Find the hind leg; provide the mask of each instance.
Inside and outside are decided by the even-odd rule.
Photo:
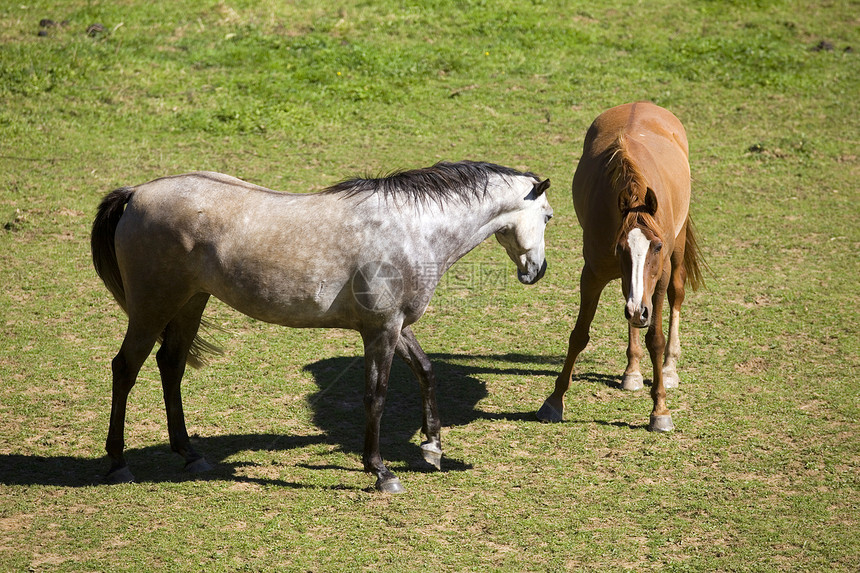
[[[166,410],[170,444],[173,451],[183,456],[186,462],[186,469],[191,472],[203,472],[213,468],[191,445],[185,422],[180,387],[190,349],[198,331],[202,315],[209,298],[209,294],[201,293],[191,298],[168,324],[163,333],[163,341],[156,357],[162,381],[163,393]]]
[[[111,462],[111,467],[104,481],[108,483],[132,482],[134,477],[128,468],[123,454],[125,421],[128,397],[142,366],[162,332],[189,299],[187,295],[174,289],[156,288],[146,282],[147,275],[123,274],[123,280],[126,285],[126,308],[129,318],[127,331],[120,350],[112,362],[113,383],[110,422],[106,444],[106,450]],[[128,288],[128,285],[135,285],[135,289]],[[161,296],[151,296],[158,292]]]
[[[139,371],[152,349],[157,339],[160,327],[139,325],[130,319],[126,335],[119,352],[112,361],[112,401],[109,428],[105,449],[111,461],[111,466],[103,481],[107,483],[126,483],[134,481],[134,477],[127,465],[124,455],[124,430],[128,396],[136,381]]]

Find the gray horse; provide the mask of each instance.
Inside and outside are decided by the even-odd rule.
[[[533,175],[497,165],[464,161],[397,173],[385,178],[348,180],[315,194],[279,193],[223,174],[204,172],[166,177],[136,187],[116,189],[103,199],[93,225],[91,243],[95,269],[128,317],[128,328],[120,350],[112,362],[112,405],[106,449],[112,464],[105,481],[114,483],[134,481],[123,455],[127,398],[142,366],[157,340],[162,342],[156,358],[162,381],[171,448],[185,458],[188,471],[204,471],[212,467],[189,443],[181,401],[180,384],[187,364],[201,365],[203,353],[218,349],[198,336],[202,314],[211,294],[250,317],[284,326],[345,328],[359,331],[364,344],[366,429],[363,460],[365,470],[376,475],[376,489],[392,493],[404,491],[399,479],[385,466],[379,450],[379,431],[393,355],[401,356],[418,378],[422,394],[424,443],[420,446],[426,460],[439,468],[442,454],[433,369],[409,326],[422,316],[444,271],[493,233],[517,266],[518,278],[525,285],[538,281],[545,273],[544,229],[553,213],[544,193],[550,183]]]

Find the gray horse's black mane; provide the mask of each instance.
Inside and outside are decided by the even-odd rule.
[[[527,176],[537,178],[534,174],[486,162],[461,161],[459,162],[440,162],[430,167],[396,172],[384,177],[374,178],[356,178],[345,180],[326,189],[322,193],[342,194],[346,197],[362,196],[367,194],[382,193],[386,199],[393,198],[404,198],[413,203],[424,204],[432,201],[441,205],[448,200],[460,200],[469,203],[474,199],[479,201],[486,196],[491,175],[506,177]]]

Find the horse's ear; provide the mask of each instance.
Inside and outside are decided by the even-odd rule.
[[[546,191],[550,186],[550,179],[544,179],[546,180],[534,184],[533,193],[535,197],[539,197],[541,195],[546,192]]]
[[[643,212],[653,216],[657,213],[658,203],[656,195],[652,188],[647,187],[643,198],[640,199],[636,194],[632,194],[629,190],[625,190],[620,193],[618,199],[618,206],[619,210],[623,215],[632,212]]]
[[[644,199],[644,203],[646,212],[652,216],[656,214],[658,206],[657,198],[655,193],[651,187],[647,187]]]

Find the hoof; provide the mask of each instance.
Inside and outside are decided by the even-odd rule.
[[[132,483],[136,480],[127,465],[112,470],[104,477],[103,483],[111,485],[125,483]]]
[[[435,443],[431,442],[425,442],[421,444],[422,455],[425,461],[436,469],[441,470],[442,449]]]
[[[405,490],[397,476],[384,479],[378,479],[375,485],[377,490],[384,493],[395,494],[404,493]]]
[[[671,389],[679,387],[680,382],[678,374],[676,370],[668,371],[663,370],[663,380],[664,388]]]
[[[629,374],[625,374],[622,381],[622,389],[626,391],[637,391],[642,389],[644,385],[642,373],[636,372]]]
[[[215,468],[203,457],[201,457],[187,463],[184,468],[186,472],[193,473],[201,473],[209,471]]]
[[[673,430],[674,426],[672,420],[671,415],[656,415],[652,414],[650,418],[649,431],[658,432],[669,432]]]
[[[539,421],[544,422],[550,422],[554,423],[563,421],[563,404],[560,409],[552,405],[548,398],[537,412],[536,415]]]

